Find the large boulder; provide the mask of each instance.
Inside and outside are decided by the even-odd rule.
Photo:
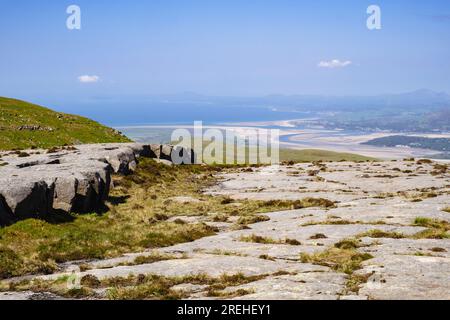
[[[169,145],[162,145],[160,148],[160,154],[159,158],[165,160],[172,160],[172,156],[173,146]]]
[[[0,226],[2,225],[6,225],[10,224],[14,222],[14,218],[10,209],[6,202],[6,201],[2,195],[0,193]]]
[[[69,212],[74,211],[74,205],[78,187],[79,183],[78,179],[74,176],[65,177],[57,178],[55,182],[55,186],[53,200],[53,204],[52,206],[54,210],[61,210],[65,212]]]
[[[33,181],[35,180],[25,177],[16,177],[12,179],[2,181],[2,187],[0,187],[0,193],[4,200],[4,205],[8,206],[7,212],[0,212],[0,215],[8,214],[13,220],[19,220],[34,217],[44,217],[51,209],[51,201],[53,194],[54,184],[48,185],[45,181],[41,180]],[[11,217],[8,213],[13,213]]]

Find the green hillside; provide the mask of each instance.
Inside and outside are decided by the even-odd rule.
[[[355,162],[364,161],[373,161],[377,160],[377,159],[356,154],[348,153],[343,153],[324,150],[312,149],[294,150],[296,149],[280,149],[280,160],[283,161],[306,162],[321,161],[357,161]]]
[[[8,98],[0,97],[0,150],[22,149],[33,148],[48,148],[57,146],[77,144],[92,143],[127,142],[130,140],[113,129],[109,128],[89,119],[83,117],[67,114],[55,112],[47,108],[22,101]]]

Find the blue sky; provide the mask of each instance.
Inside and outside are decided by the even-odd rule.
[[[81,99],[94,96],[137,95],[195,92],[208,95],[318,94],[359,95],[409,91],[424,88],[450,92],[450,1],[444,0],[415,1],[407,0],[312,1],[192,0],[176,1],[108,0],[38,0],[0,0],[0,95],[40,101],[61,101],[65,99]],[[382,30],[370,31],[366,28],[366,9],[371,4],[378,4],[382,11]],[[80,5],[82,13],[82,29],[70,31],[66,27],[66,8],[71,4]],[[352,62],[338,68],[322,68],[317,65],[322,61],[329,62],[335,60]],[[97,82],[83,83],[78,78],[84,75],[100,77]]]

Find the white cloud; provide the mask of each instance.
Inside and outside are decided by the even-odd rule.
[[[100,77],[96,75],[83,75],[78,77],[79,82],[84,83],[95,83],[99,81],[100,79]]]
[[[345,61],[341,61],[337,59],[332,59],[334,60],[327,61],[323,61],[319,62],[318,67],[323,68],[343,68],[348,66],[352,64],[352,61],[347,60]]]

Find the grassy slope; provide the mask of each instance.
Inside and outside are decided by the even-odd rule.
[[[113,130],[89,119],[78,116],[55,112],[47,108],[22,101],[13,99],[0,97],[0,150],[23,149],[34,147],[41,148],[48,148],[56,146],[87,143],[128,142],[128,138],[124,137]],[[52,128],[54,131],[46,130],[18,130],[19,126],[40,126],[44,128]]]
[[[290,149],[280,149],[280,160],[283,161],[306,162],[319,161],[367,161],[376,160],[376,159],[356,154],[348,153],[342,153],[330,151],[323,150],[309,149],[300,150]]]
[[[338,152],[316,149],[298,149],[280,148],[279,153],[279,159],[281,162],[288,161],[292,161],[298,163],[320,161],[326,162],[347,161],[353,162],[372,161],[377,161],[378,159],[357,154]],[[221,163],[227,162],[226,160],[237,156],[237,150],[229,145],[225,145],[222,152],[223,156]],[[245,148],[246,158],[246,164],[248,164],[248,158],[250,151],[254,154],[257,154],[258,149],[254,147],[250,149],[247,145]],[[211,164],[215,162],[214,157],[210,157],[206,151],[202,160],[206,163]],[[212,142],[203,141],[203,148],[207,148]],[[172,141],[171,143],[176,145],[178,141]],[[263,154],[271,153],[266,150]],[[193,149],[194,145],[191,146]]]

